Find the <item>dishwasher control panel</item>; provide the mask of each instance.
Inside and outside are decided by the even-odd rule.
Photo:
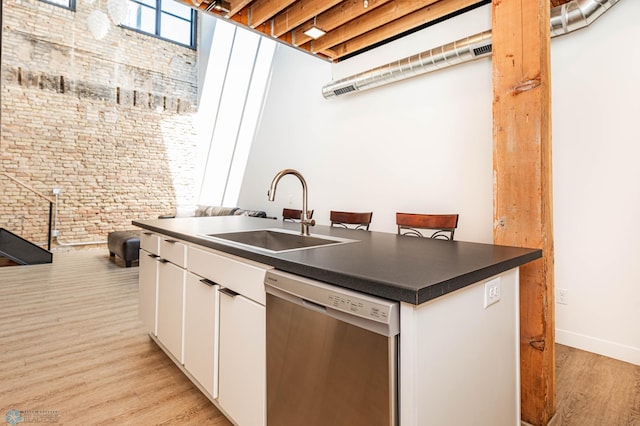
[[[360,295],[356,296],[336,293],[329,293],[327,296],[327,306],[360,316],[367,316],[373,319],[380,320],[384,322],[388,321],[389,310],[389,306],[387,306],[363,299]]]
[[[311,279],[276,270],[270,270],[266,273],[265,282],[267,293],[286,298],[293,303],[300,304],[342,320],[352,321],[345,317],[358,318],[360,322],[367,322],[371,324],[371,328],[377,331],[384,330],[383,334],[390,335],[397,334],[399,327],[399,303],[397,302],[369,295]]]

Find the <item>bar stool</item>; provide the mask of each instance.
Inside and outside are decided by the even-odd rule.
[[[283,208],[282,217],[283,215],[283,221],[290,222],[299,222],[301,219],[302,214],[302,210],[297,209],[293,209]],[[308,218],[312,220],[314,210],[310,210],[308,213]]]
[[[340,227],[350,229],[369,230],[369,226],[371,222],[373,212],[364,212],[360,213],[336,211],[330,211],[330,215],[331,227]],[[346,225],[356,225],[352,227]]]
[[[438,239],[453,240],[456,227],[457,229],[459,214],[423,214],[401,213],[396,213],[396,222],[398,229],[398,235],[405,235]],[[418,229],[434,231],[431,235],[423,235]]]

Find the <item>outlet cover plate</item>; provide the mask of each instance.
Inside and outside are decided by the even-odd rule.
[[[569,294],[568,289],[564,288],[556,288],[557,292],[556,302],[559,304],[568,305],[569,301]]]
[[[484,307],[485,309],[499,301],[501,297],[500,277],[499,277],[484,283]]]

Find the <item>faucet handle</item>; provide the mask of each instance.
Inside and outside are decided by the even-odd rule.
[[[304,220],[303,218],[300,222],[301,226],[301,235],[305,235],[308,236],[310,235],[309,230],[309,226],[313,226],[315,225],[315,221],[314,219],[308,220],[310,219]]]

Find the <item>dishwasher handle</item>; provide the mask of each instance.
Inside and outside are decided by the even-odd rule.
[[[303,298],[300,299],[302,305],[308,308],[319,312],[325,314],[327,313],[327,307],[311,301]]]

